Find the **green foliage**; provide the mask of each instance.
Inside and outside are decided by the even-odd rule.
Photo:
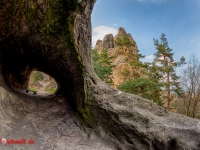
[[[44,78],[41,72],[37,71],[33,71],[30,76],[30,77],[32,80],[33,84],[35,84],[39,81],[43,80]]]
[[[99,60],[99,56],[97,50],[93,49],[92,52],[92,59],[93,63],[98,61]]]
[[[113,83],[112,76],[112,70],[114,66],[110,63],[112,63],[112,57],[109,57],[107,52],[108,51],[104,49],[99,55],[96,50],[92,50],[92,56],[93,66],[96,73],[101,80],[106,81],[104,82],[110,85],[114,84]]]
[[[150,79],[155,82],[162,82],[159,80],[163,77],[162,76],[159,72],[156,65],[152,63],[146,62],[144,63],[143,64],[143,68],[145,68],[144,73],[142,74],[144,74]]]
[[[132,60],[125,61],[128,62],[131,67],[131,71],[132,69],[134,73],[132,75],[134,76],[130,76],[130,72],[131,74],[130,69],[129,71],[126,67],[121,73],[121,74],[124,78],[125,80],[126,78],[126,81],[133,78],[138,78],[144,75],[145,74],[146,66],[145,64],[138,60],[141,58],[144,58],[145,56],[139,53],[139,49],[137,52],[138,53],[133,54],[132,58],[131,56]]]
[[[129,63],[132,68],[133,72],[131,77],[130,75],[130,71],[126,69],[124,69],[121,73],[127,80],[123,83],[117,87],[120,90],[129,93],[139,95],[144,98],[151,100],[161,106],[163,105],[163,102],[161,98],[162,88],[164,84],[159,82],[159,78],[155,76],[157,75],[156,72],[157,72],[155,66],[151,66],[153,65],[150,63],[144,63],[138,60],[141,58],[142,58],[146,57],[141,54],[139,54],[139,50],[138,49],[137,53],[133,54],[133,58]],[[134,81],[133,79],[134,77]]]
[[[182,90],[181,89],[180,84],[178,81],[180,77],[176,75],[175,70],[175,68],[184,64],[185,64],[185,58],[183,57],[182,56],[179,62],[175,62],[173,56],[172,50],[173,49],[169,48],[167,38],[166,39],[165,34],[162,33],[160,39],[161,40],[158,40],[154,39],[154,44],[157,50],[158,51],[154,54],[155,56],[155,58],[152,64],[154,68],[152,68],[156,71],[153,75],[159,80],[166,83],[164,87],[164,90],[167,91],[167,106],[169,109],[171,98],[170,93],[173,92],[174,92],[179,95],[180,95]]]
[[[129,71],[126,67],[124,70],[122,70],[121,74],[124,78],[129,77],[130,73],[130,69]]]
[[[134,94],[139,95],[144,98],[151,100],[161,106],[163,105],[163,102],[161,98],[162,89],[161,89],[164,85],[164,83],[163,82],[159,82],[160,76],[158,76],[156,68],[156,66],[154,66],[150,63],[144,63],[140,61],[139,60],[139,59],[145,57],[141,54],[139,54],[139,49],[137,53],[133,55],[133,58],[129,63],[132,68],[132,69],[134,72],[130,78],[130,74],[128,70],[124,70],[120,73],[122,73],[122,75],[126,76],[128,80],[117,87],[120,90],[125,92]],[[133,77],[134,79],[134,80],[132,79]]]
[[[175,81],[179,79],[179,78],[175,73],[175,68],[184,64],[185,64],[185,58],[183,57],[182,56],[179,62],[175,62],[173,58],[172,48],[171,50],[168,46],[167,38],[166,40],[165,35],[166,34],[162,34],[160,38],[160,41],[154,39],[154,44],[157,50],[158,51],[154,54],[155,56],[155,58],[153,62],[154,69],[157,70],[158,75],[160,72],[160,77],[165,79],[167,75],[166,74],[166,73],[170,73],[170,79],[173,81]]]
[[[131,64],[133,71],[134,69],[134,75],[132,76],[136,79],[137,78],[147,78],[147,68],[146,64],[145,64],[142,62],[138,60],[139,61],[135,60],[133,60],[130,62],[130,66]]]
[[[55,93],[56,89],[52,88],[48,89],[47,89],[44,91],[51,93]]]
[[[139,95],[144,98],[151,100],[159,105],[163,106],[163,103],[161,99],[161,87],[163,86],[162,83],[152,81],[151,79],[143,78],[138,78],[134,80],[130,80],[118,86],[117,88],[122,91],[133,94]]]
[[[135,46],[135,43],[131,41],[129,37],[126,35],[122,36],[124,37],[118,38],[116,39],[115,42],[117,45],[122,45],[120,46],[125,45],[127,46],[128,45]]]
[[[29,90],[36,93],[38,92],[38,90],[32,87],[29,87]]]

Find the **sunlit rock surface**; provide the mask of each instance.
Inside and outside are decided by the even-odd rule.
[[[134,61],[139,62],[139,61],[136,57],[136,56],[138,53],[138,48],[136,43],[131,34],[127,33],[126,32],[124,28],[120,27],[118,30],[118,34],[113,37],[113,35],[111,34],[105,35],[104,39],[102,40],[98,40],[94,48],[94,49],[98,50],[97,51],[99,55],[102,51],[103,50],[107,50],[108,54],[111,58],[112,64],[114,67],[112,73],[114,87],[115,87],[125,82],[126,81],[135,79],[134,78],[134,74],[139,73],[139,69],[135,69],[130,65],[132,61]],[[118,45],[116,42],[117,40],[122,39],[124,38],[125,37],[134,45],[132,45],[125,43],[121,45]]]
[[[30,1],[0,1],[0,68],[0,113],[1,120],[0,129],[0,138],[21,140],[23,138],[27,140],[33,139],[35,144],[11,144],[7,146],[1,145],[0,149],[5,150],[22,149],[35,150],[44,149],[48,150],[52,149],[56,150],[93,149],[120,149],[124,150],[145,149],[165,150],[182,149],[192,149],[196,150],[200,149],[200,121],[170,112],[148,101],[137,96],[124,93],[105,85],[96,75],[91,65],[91,13],[95,0],[70,1],[66,0],[54,1],[46,1],[42,0]],[[42,96],[44,95],[32,95],[25,92],[28,86],[30,75],[33,70],[39,70],[53,77],[57,83],[58,89],[54,95]]]

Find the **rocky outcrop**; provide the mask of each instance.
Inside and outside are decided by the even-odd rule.
[[[97,49],[98,53],[102,53],[100,52],[104,49],[114,48],[114,39],[112,34],[109,34],[105,36],[103,40],[102,42],[102,40],[98,40],[96,43],[95,49]]]
[[[134,70],[134,69],[130,64],[131,61],[136,60],[135,56],[138,54],[138,48],[136,43],[131,34],[127,34],[124,28],[120,27],[118,30],[118,33],[114,38],[112,34],[105,35],[104,39],[102,40],[98,40],[95,47],[93,48],[97,50],[99,54],[101,53],[103,49],[106,49],[109,55],[110,56],[114,59],[112,61],[113,66],[116,66],[113,69],[112,78],[113,76],[114,87],[115,87],[130,79],[134,79],[134,73],[139,70]],[[128,39],[130,43],[122,43],[120,44],[116,42],[124,39],[125,37],[127,41]]]
[[[38,143],[32,146],[28,144],[6,147],[6,149],[27,149],[31,150],[42,149],[111,149],[102,144],[102,140],[113,149],[133,150],[134,149],[166,150],[181,149],[200,149],[200,121],[181,115],[170,112],[165,109],[135,95],[127,94],[106,85],[96,76],[91,64],[91,22],[90,17],[95,0],[69,1],[62,0],[58,1],[51,1],[38,0],[34,1],[0,1],[0,8],[0,77],[1,95],[0,99],[1,131],[0,130],[1,137],[8,138],[33,138]],[[53,77],[58,84],[58,91],[50,97],[40,97],[36,95],[28,95],[24,92],[28,85],[30,74],[34,70],[39,70],[48,74]],[[61,98],[65,99],[67,103],[60,103],[56,100]],[[85,134],[76,129],[77,125],[86,132]]]

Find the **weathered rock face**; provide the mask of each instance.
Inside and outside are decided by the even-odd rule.
[[[0,114],[2,118],[0,136],[6,138],[12,138],[35,137],[35,141],[39,143],[28,149],[58,149],[65,149],[66,147],[80,149],[87,149],[79,146],[86,144],[79,141],[78,134],[85,138],[83,134],[74,128],[74,122],[87,131],[86,133],[91,135],[89,139],[94,139],[93,135],[97,134],[103,141],[107,141],[113,149],[125,149],[129,150],[138,149],[158,149],[162,150],[183,149],[200,149],[200,121],[196,119],[192,119],[178,114],[172,113],[148,101],[137,96],[124,93],[105,85],[95,74],[91,64],[91,24],[90,16],[95,0],[70,1],[66,0],[54,1],[45,1],[41,0],[31,1],[17,1],[0,1],[0,51],[0,83],[1,89]],[[55,79],[59,86],[57,91],[54,96],[45,98],[25,94],[30,74],[34,69],[47,73]],[[69,110],[71,107],[78,121],[73,121],[70,113],[65,111],[65,109]],[[99,147],[94,144],[89,149],[111,149],[104,145]],[[63,104],[55,103],[58,98],[64,98],[67,103]],[[75,137],[71,141],[68,137]],[[16,148],[13,144],[10,149]],[[18,145],[22,148],[27,149],[22,145]],[[68,102],[70,107],[66,107]],[[78,147],[69,147],[71,145]]]
[[[131,34],[127,34],[124,28],[120,27],[118,30],[118,33],[114,38],[112,34],[105,35],[104,39],[101,41],[102,40],[98,40],[95,47],[93,48],[97,50],[99,54],[101,53],[103,49],[106,49],[110,57],[111,56],[113,58],[112,63],[114,67],[112,75],[114,84],[114,88],[115,87],[130,79],[134,79],[134,73],[139,70],[135,70],[133,69],[135,68],[131,67],[130,62],[136,59],[135,57],[138,53],[138,48],[136,43]],[[117,44],[117,41],[120,39],[124,39],[122,38],[127,38],[129,41],[133,43],[133,45],[127,44],[128,43],[121,44]]]
[[[98,40],[96,43],[95,49],[97,49],[99,54],[100,53],[102,53],[100,52],[104,49],[114,48],[114,39],[112,34],[108,34],[107,36],[106,34],[103,40]]]

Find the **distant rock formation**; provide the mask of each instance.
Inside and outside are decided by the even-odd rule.
[[[118,33],[114,38],[112,34],[108,34],[102,39],[104,40],[99,40],[96,42],[96,46],[93,48],[96,49],[100,54],[103,49],[106,49],[109,55],[113,57],[113,65],[115,66],[113,70],[113,75],[114,87],[118,86],[119,85],[125,81],[129,79],[134,79],[134,72],[135,72],[131,66],[130,63],[133,59],[136,59],[135,56],[138,52],[138,48],[136,43],[131,34],[127,33],[126,32],[124,28],[120,27],[118,30]],[[124,38],[127,40],[126,42],[118,43],[119,40],[123,40]],[[128,76],[125,75],[128,74]]]
[[[96,43],[95,49],[99,52],[97,53],[102,53],[100,52],[104,49],[114,48],[114,39],[112,34],[109,34],[105,35],[105,36],[103,40],[98,40]]]

